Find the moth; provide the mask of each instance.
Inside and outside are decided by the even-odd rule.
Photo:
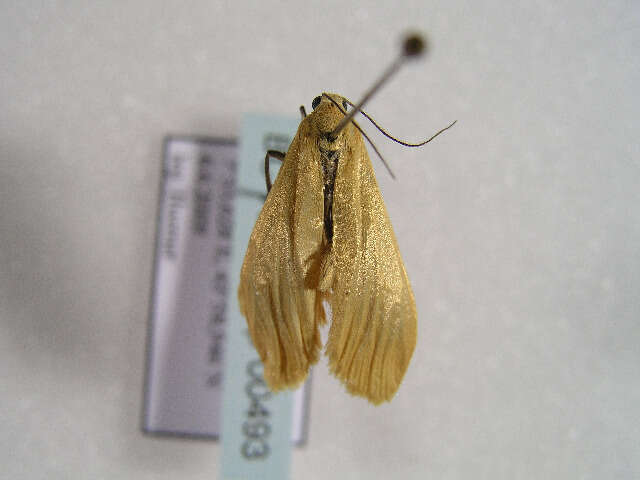
[[[363,139],[363,132],[352,119],[366,100],[383,82],[378,82],[357,106],[340,95],[324,93],[314,99],[309,116],[301,106],[303,118],[287,153],[267,152],[265,166],[268,195],[252,232],[241,271],[238,297],[241,312],[247,321],[249,333],[264,365],[264,379],[272,391],[297,387],[307,376],[310,366],[318,361],[321,348],[320,327],[326,323],[325,302],[330,305],[332,318],[326,349],[331,372],[342,381],[350,393],[364,397],[374,404],[390,400],[398,389],[409,364],[416,344],[417,316],[413,293]],[[283,163],[272,187],[269,175],[269,155],[281,159]],[[406,41],[404,57],[412,55]]]

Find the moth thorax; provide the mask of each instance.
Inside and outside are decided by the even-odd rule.
[[[319,136],[318,142],[318,146],[319,150],[323,153],[328,152],[337,152],[343,148],[343,140],[341,134],[336,138],[330,138],[328,134],[324,134]]]

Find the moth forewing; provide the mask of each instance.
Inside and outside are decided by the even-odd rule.
[[[264,377],[270,388],[275,391],[296,386],[306,378],[310,364],[316,363],[321,345],[317,325],[325,320],[320,296],[315,290],[304,286],[304,270],[308,255],[317,250],[322,240],[322,204],[320,172],[314,166],[318,163],[309,146],[308,124],[303,121],[286,155],[278,175],[253,229],[241,271],[238,297],[241,312],[246,319],[250,335],[264,365]],[[310,188],[300,189],[304,183]]]
[[[399,387],[415,347],[417,317],[414,298],[398,248],[394,233],[376,181],[371,163],[360,134],[353,126],[345,128],[349,141],[348,157],[339,165],[334,194],[334,237],[332,252],[335,275],[331,300],[332,318],[327,351],[332,372],[345,383],[351,393],[365,397],[375,404],[391,399]]]

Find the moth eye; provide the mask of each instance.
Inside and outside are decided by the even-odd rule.
[[[344,101],[343,99],[342,104],[343,108],[346,112],[348,109],[348,105],[345,99]]]
[[[315,110],[319,104],[321,100],[321,96],[316,96],[312,102],[312,109],[314,109]]]

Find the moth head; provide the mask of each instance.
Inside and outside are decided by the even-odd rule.
[[[342,96],[335,94],[324,93],[314,98],[312,102],[313,111],[310,116],[321,138],[324,137],[329,143],[333,143],[339,136],[330,139],[327,135],[335,129],[335,128],[345,116],[349,106],[349,102]]]
[[[336,103],[340,104],[345,113],[348,109],[348,104],[347,100],[339,95],[335,94],[323,94],[314,98],[312,102],[312,108],[315,112],[316,109],[323,101],[326,102],[332,103],[329,97],[335,100]]]

